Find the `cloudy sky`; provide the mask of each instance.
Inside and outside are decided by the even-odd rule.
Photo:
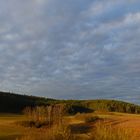
[[[73,99],[110,98],[131,101],[131,102],[140,103],[140,0],[0,0],[0,90],[5,91],[10,91],[18,93],[23,93],[56,98]]]

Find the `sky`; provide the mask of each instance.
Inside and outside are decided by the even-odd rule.
[[[140,0],[0,0],[0,90],[32,95],[39,96],[43,96],[51,98],[74,99],[94,99],[98,98],[117,99],[128,101],[136,103],[140,103]]]

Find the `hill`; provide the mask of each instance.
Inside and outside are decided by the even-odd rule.
[[[59,100],[41,97],[32,96],[15,94],[13,93],[4,92],[0,92],[0,113],[21,113],[24,108],[28,106],[32,107],[44,105],[60,104],[64,104],[65,106],[66,112],[70,114],[75,114],[78,112],[83,113],[83,112],[87,113],[88,112],[92,112],[97,110],[104,111],[117,112],[130,113],[139,114],[140,112],[140,106],[133,104],[121,101],[111,100]]]
[[[88,113],[86,112],[101,111],[114,112],[129,113],[136,114],[140,114],[140,106],[138,105],[137,105],[130,103],[122,101],[113,100],[97,99],[95,100],[72,100],[60,101],[66,104],[68,112],[71,114],[76,114],[78,112],[82,113],[83,112]]]
[[[0,112],[3,113],[21,113],[24,108],[28,106],[34,107],[35,106],[43,105],[47,105],[49,101],[53,101],[53,99],[47,99],[42,97],[38,97],[25,95],[21,95],[12,93],[4,92],[0,92]]]

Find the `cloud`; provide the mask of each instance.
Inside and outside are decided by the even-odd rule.
[[[140,70],[139,64],[140,60],[140,43],[139,39],[140,33],[140,13],[139,6],[140,2],[137,0],[121,0],[117,1],[111,0],[107,2],[104,0],[99,1],[95,0],[66,0],[27,0],[23,1],[19,0],[0,0],[0,71],[0,89],[2,90],[18,92],[57,98],[106,98],[113,98],[127,100],[131,101],[130,97],[138,96],[140,80],[139,78]],[[137,98],[133,98],[133,102],[138,103]]]

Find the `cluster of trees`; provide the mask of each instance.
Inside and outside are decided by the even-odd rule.
[[[97,100],[74,100],[60,101],[61,103],[65,103],[66,105],[66,109],[68,114],[75,114],[79,112],[80,113],[89,113],[95,111],[103,111],[116,112],[129,113],[136,114],[140,114],[140,106],[134,104],[121,101],[111,100],[107,100],[99,99]]]
[[[28,106],[32,108],[38,106],[54,106],[57,104],[62,104],[66,107],[65,108],[66,113],[70,114],[74,114],[79,113],[77,112],[84,113],[91,112],[95,110],[101,110],[115,112],[135,113],[140,113],[140,106],[129,103],[124,102],[120,101],[112,100],[58,100],[40,97],[31,96],[15,94],[12,93],[0,92],[0,112],[3,113],[22,113],[22,110]]]
[[[95,110],[101,110],[113,112],[119,112],[128,113],[132,113],[139,114],[140,112],[140,106],[125,102],[121,101],[111,100],[94,100],[90,101],[87,101],[85,102],[86,106]]]
[[[54,99],[50,99],[41,97],[37,97],[33,96],[22,95],[6,92],[0,92],[0,112],[3,113],[22,113],[22,110],[26,107],[28,106],[33,107],[42,105],[46,105],[50,104],[49,102],[55,101]]]

